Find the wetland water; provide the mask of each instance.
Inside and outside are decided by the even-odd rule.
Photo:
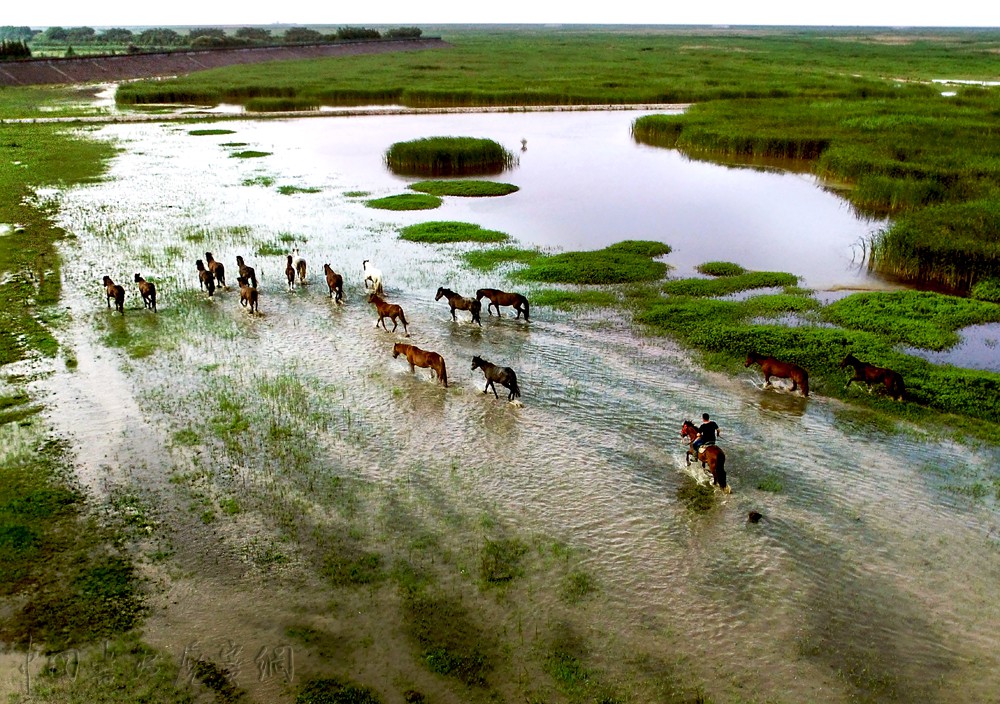
[[[512,288],[499,273],[483,275],[460,267],[453,248],[399,242],[396,227],[426,220],[465,220],[507,232],[525,244],[593,249],[626,238],[661,239],[675,248],[667,259],[682,275],[705,260],[726,259],[754,269],[790,270],[817,287],[875,284],[851,262],[851,245],[873,227],[807,177],[713,166],[631,143],[629,113],[342,118],[220,124],[236,134],[195,137],[181,125],[114,125],[94,132],[122,145],[106,182],[57,194],[63,224],[77,236],[66,248],[66,299],[74,318],[65,332],[81,363],[51,382],[53,422],[74,439],[85,481],[97,492],[132,492],[150,505],[172,556],[146,568],[162,586],[146,636],[179,658],[195,640],[245,644],[247,662],[235,681],[260,701],[291,701],[288,690],[255,674],[250,650],[287,641],[298,632],[296,677],[349,675],[395,701],[410,687],[439,702],[487,701],[491,689],[502,701],[589,701],[605,691],[625,701],[681,701],[677,692],[698,687],[717,702],[995,701],[1000,685],[995,589],[1000,577],[1000,518],[990,479],[1000,458],[995,448],[969,449],[886,424],[834,401],[760,390],[757,374],[728,379],[702,373],[669,341],[644,337],[617,316],[532,309],[532,323],[484,316],[481,329],[432,299],[439,285],[468,294],[481,287]],[[381,154],[392,141],[439,134],[489,136],[513,148],[528,139],[520,168],[500,177],[523,189],[503,199],[449,200],[437,211],[398,214],[367,209],[353,192],[399,193],[406,183],[382,169]],[[470,623],[491,663],[484,688],[432,673],[419,663],[419,610],[384,581],[346,587],[329,576],[344,545],[434,574],[438,602],[440,619]],[[689,477],[678,436],[681,422],[708,410],[722,427],[732,493],[708,514],[689,513],[675,492]],[[446,391],[390,354],[395,337],[377,329],[360,281],[364,258],[384,271],[388,299],[405,308],[413,343],[444,355],[451,385]],[[246,316],[233,289],[207,301],[198,291],[193,262],[209,250],[235,278],[235,255],[243,254],[261,277],[260,317]],[[136,270],[160,285],[159,315],[147,314],[130,284],[124,319],[106,312],[100,276],[128,283]],[[500,539],[521,541],[529,551],[501,587],[482,584],[480,568],[483,546]],[[483,375],[468,368],[474,353],[518,371],[523,407],[482,395]],[[264,242],[300,247],[312,270],[310,285],[286,292],[282,257],[254,254]],[[326,262],[345,275],[347,306],[333,306],[319,277]],[[597,588],[579,599],[567,599],[562,585],[574,573]],[[229,158],[234,148],[271,152],[260,159]],[[587,676],[567,685],[569,657]],[[281,196],[281,184],[321,191]],[[217,508],[230,499],[244,508],[230,513]],[[766,516],[758,525],[746,523],[750,509]]]

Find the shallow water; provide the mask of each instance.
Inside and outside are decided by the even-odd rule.
[[[441,284],[466,294],[486,285],[509,289],[501,274],[481,275],[458,267],[453,249],[397,241],[395,226],[431,219],[469,220],[529,242],[572,249],[598,247],[627,237],[661,239],[675,247],[667,260],[683,272],[708,259],[734,260],[752,269],[794,270],[811,286],[873,282],[850,262],[850,244],[872,227],[808,178],[715,167],[631,143],[626,129],[633,116],[617,114],[357,118],[233,124],[236,135],[193,137],[177,125],[117,125],[98,133],[123,142],[108,181],[61,195],[61,219],[79,237],[67,250],[66,287],[82,355],[97,329],[180,329],[179,339],[149,357],[119,361],[120,373],[81,363],[70,385],[55,384],[58,424],[77,438],[83,464],[116,464],[137,483],[162,484],[163,463],[176,461],[166,449],[138,469],[125,446],[109,452],[107,431],[92,431],[93,408],[78,402],[79,392],[125,410],[115,421],[139,432],[147,422],[162,439],[203,417],[207,384],[234,384],[250,390],[282,374],[301,380],[309,418],[293,416],[317,445],[308,470],[366,479],[384,503],[401,487],[453,521],[456,545],[479,539],[457,516],[482,511],[521,534],[551,536],[568,544],[602,588],[593,605],[565,614],[549,591],[534,587],[529,600],[536,630],[550,612],[603,645],[594,656],[611,679],[632,677],[637,653],[648,662],[669,662],[717,701],[992,701],[1000,687],[995,586],[1000,575],[1000,517],[992,490],[973,500],[968,487],[990,482],[1000,457],[995,447],[972,450],[893,426],[832,400],[761,389],[757,373],[729,379],[703,373],[668,341],[645,338],[617,317],[533,309],[531,323],[484,316],[482,329],[432,297]],[[489,136],[509,145],[528,139],[519,169],[501,177],[523,188],[507,198],[449,202],[432,214],[375,212],[344,192],[394,193],[406,182],[381,168],[381,152],[393,141],[435,134]],[[677,487],[698,471],[684,467],[680,422],[707,410],[721,423],[733,492],[710,514],[692,515],[676,498]],[[376,329],[361,286],[361,260],[370,258],[384,271],[388,298],[405,308],[413,343],[445,355],[451,387],[446,391],[390,354],[395,336]],[[190,579],[211,581],[149,628],[157,641],[177,654],[197,627],[220,634],[225,605],[224,569],[194,558]],[[231,290],[209,302],[185,293],[197,285],[192,262],[208,249],[235,274],[234,256],[242,253],[262,277],[260,317],[249,318]],[[124,321],[104,310],[100,274],[128,282],[137,270],[161,286],[160,317],[151,323],[131,285]],[[309,286],[286,292],[280,257],[255,257],[257,244],[276,241],[290,232],[313,270]],[[468,368],[474,353],[518,371],[523,407],[482,395],[482,375]],[[255,613],[257,633],[279,633],[288,610],[316,606],[316,591],[305,586],[269,594],[272,610]],[[232,452],[212,460],[245,484],[283,481],[267,457]],[[346,275],[347,306],[333,306],[319,277],[323,262]],[[288,196],[243,181],[261,175],[323,192]],[[226,140],[274,153],[262,159],[228,159]],[[499,631],[508,625],[485,608],[480,616]],[[765,478],[781,483],[779,493],[757,489]],[[765,514],[760,525],[746,523],[749,509]],[[657,184],[654,199],[639,184]],[[559,191],[572,173],[574,188]]]

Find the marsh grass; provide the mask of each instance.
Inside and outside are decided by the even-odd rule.
[[[759,490],[772,493],[779,493],[783,491],[784,487],[781,480],[777,475],[769,474],[760,479],[756,485]]]
[[[399,194],[365,201],[365,205],[371,208],[396,211],[423,210],[435,209],[441,206],[442,202],[440,197],[423,194]]]
[[[308,194],[313,194],[322,192],[322,188],[312,187],[302,187],[291,185],[283,185],[278,188],[278,192],[283,195]]]
[[[972,288],[970,292],[970,296],[975,299],[996,303],[1000,303],[1000,278],[987,278],[977,282]]]
[[[189,130],[187,134],[194,136],[208,136],[221,135],[236,134],[235,130],[216,128],[210,128],[206,129],[197,129]]]
[[[517,164],[517,158],[498,143],[490,139],[466,137],[431,137],[405,142],[393,143],[386,152],[384,159],[387,167],[395,173],[405,175],[430,175],[435,176],[489,174],[499,173]]]
[[[519,187],[511,184],[491,181],[459,179],[451,180],[422,181],[408,185],[409,189],[441,197],[447,196],[468,197],[495,197],[507,195],[518,191]]]
[[[616,306],[620,302],[620,298],[615,292],[608,290],[582,289],[571,290],[561,289],[542,289],[532,293],[532,305],[550,307],[562,310],[571,310],[578,307],[591,308],[603,308]]]
[[[297,689],[295,704],[381,704],[382,702],[376,691],[370,688],[339,677],[309,679]]]
[[[230,157],[235,158],[243,159],[260,158],[270,156],[272,152],[267,152],[255,150],[244,150],[230,154]]]
[[[511,274],[511,278],[520,281],[590,285],[635,283],[660,280],[667,273],[668,265],[654,259],[670,253],[669,245],[654,241],[626,240],[595,251],[571,252],[539,256],[531,260],[526,267]]]
[[[242,185],[247,186],[257,186],[270,187],[274,185],[275,179],[269,176],[257,176],[243,180]]]
[[[452,221],[431,221],[403,227],[400,231],[400,239],[416,242],[440,244],[444,243],[465,242],[495,243],[507,241],[510,237],[502,232],[484,229],[478,225],[468,223]]]
[[[580,603],[588,597],[594,594],[599,590],[599,586],[593,576],[583,571],[575,570],[566,574],[562,582],[559,595],[561,600],[568,604],[573,605]]]
[[[482,271],[490,271],[506,263],[529,264],[544,256],[538,249],[527,249],[512,247],[498,247],[487,249],[470,251],[462,254],[462,258],[470,268]]]
[[[689,510],[695,512],[706,512],[715,507],[715,491],[712,485],[699,483],[690,477],[685,476],[676,491],[676,496],[685,506]]]
[[[514,538],[501,538],[496,540],[486,539],[480,555],[480,576],[484,583],[488,585],[506,584],[525,573],[521,562],[528,551],[528,546],[521,540]]]
[[[696,270],[705,275],[716,277],[731,277],[746,274],[747,270],[743,267],[735,263],[722,261],[716,261],[712,262],[707,262],[697,266]]]
[[[797,283],[798,277],[792,274],[780,272],[748,272],[744,273],[735,273],[711,279],[692,278],[667,281],[662,287],[663,292],[670,295],[705,297],[717,297],[754,289],[792,286]]]

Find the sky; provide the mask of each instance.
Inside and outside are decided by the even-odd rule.
[[[744,25],[817,25],[912,27],[1000,27],[1000,4],[993,0],[952,0],[948,2],[922,2],[918,0],[797,0],[698,0],[694,2],[658,2],[654,0],[618,0],[614,2],[541,2],[537,0],[509,0],[503,3],[462,0],[385,0],[332,3],[309,0],[281,0],[277,2],[252,2],[229,0],[176,0],[145,2],[82,2],[78,0],[43,0],[37,3],[7,0],[0,14],[0,25],[28,26],[40,28],[56,25],[64,27],[198,26],[251,25],[264,24],[358,26],[373,25],[416,26],[436,24],[647,24]]]

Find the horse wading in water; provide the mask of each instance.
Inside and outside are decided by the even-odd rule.
[[[306,261],[300,254],[298,248],[292,250],[292,258],[291,265],[298,276],[300,285],[304,285],[306,282],[307,266]]]
[[[478,368],[483,371],[486,381],[483,393],[486,394],[491,387],[497,399],[499,398],[494,384],[498,383],[509,390],[508,401],[511,402],[521,395],[514,370],[509,367],[501,367],[493,364],[477,355],[472,358],[472,371]]]
[[[721,448],[714,444],[702,446],[696,459],[702,463],[702,467],[707,468],[713,479],[713,483],[718,486],[726,493],[731,493],[731,489],[728,484],[725,468],[725,454]],[[690,446],[698,436],[698,427],[690,420],[685,420],[682,425],[680,436],[687,439]],[[687,464],[690,465],[692,452],[689,448],[686,457]]]
[[[196,266],[198,273],[200,285],[202,289],[207,291],[208,297],[213,297],[215,290],[215,279],[211,271],[205,268],[205,266],[202,260],[198,259],[196,262]]]
[[[216,279],[217,287],[224,289],[226,288],[225,275],[225,269],[223,263],[214,259],[212,252],[205,252],[205,262],[208,269]]]
[[[366,290],[370,283],[374,294],[380,295],[384,295],[382,272],[373,265],[370,260],[363,260],[364,283]]]
[[[407,322],[402,309],[399,305],[386,302],[376,294],[373,293],[369,295],[369,301],[375,305],[379,317],[375,324],[376,329],[380,322],[384,329],[389,332],[384,321],[387,316],[394,322],[393,333],[397,328],[397,317],[404,326],[404,334],[408,336]]]
[[[247,279],[253,288],[257,288],[258,287],[256,274],[254,268],[246,264],[243,257],[241,255],[237,255],[236,260],[238,268],[239,276]]]
[[[323,269],[328,286],[331,298],[338,304],[342,303],[343,297],[343,277],[332,269],[329,264],[324,264]]]
[[[115,309],[124,316],[124,305],[125,289],[121,285],[115,284],[111,278],[105,275],[101,281],[105,287],[108,307],[110,310],[112,298],[115,302]]]
[[[145,307],[150,309],[156,313],[156,291],[155,284],[144,279],[140,273],[134,273],[134,280],[137,285]]]
[[[841,369],[849,366],[853,368],[855,374],[847,383],[848,388],[853,381],[862,381],[866,383],[870,392],[872,384],[883,384],[886,390],[895,400],[902,401],[905,394],[905,387],[903,379],[899,373],[887,368],[883,368],[860,361],[852,354],[848,354],[840,364]]]
[[[771,386],[770,377],[789,378],[792,382],[791,391],[799,389],[804,397],[808,397],[809,393],[808,373],[801,367],[797,365],[780,361],[773,357],[765,357],[751,350],[748,354],[745,364],[745,368],[755,364],[760,365],[767,386]]]
[[[434,301],[440,300],[442,297],[446,297],[450,306],[453,321],[457,321],[456,313],[456,309],[470,310],[472,318],[472,322],[476,322],[481,326],[480,314],[481,308],[481,303],[478,299],[466,298],[447,288],[439,287]]]
[[[395,343],[393,347],[393,358],[397,358],[401,354],[405,355],[410,366],[411,374],[415,371],[415,366],[430,368],[444,387],[448,387],[446,368],[443,357],[435,352],[422,350],[413,345],[402,343]]]
[[[248,309],[250,314],[258,313],[259,293],[258,289],[250,286],[249,280],[245,277],[241,276],[237,278],[237,283],[239,284],[241,293],[241,305]]]
[[[500,306],[513,306],[517,313],[516,318],[519,318],[523,312],[525,321],[529,321],[529,304],[528,300],[524,295],[517,293],[510,293],[495,289],[479,289],[476,293],[476,299],[480,300],[484,297],[488,298],[490,302],[487,307],[488,314],[491,315],[491,307],[496,307],[497,316],[501,317]]]
[[[286,259],[285,273],[288,287],[288,291],[294,291],[295,287],[295,281],[296,271],[293,262],[293,256],[289,254]]]

